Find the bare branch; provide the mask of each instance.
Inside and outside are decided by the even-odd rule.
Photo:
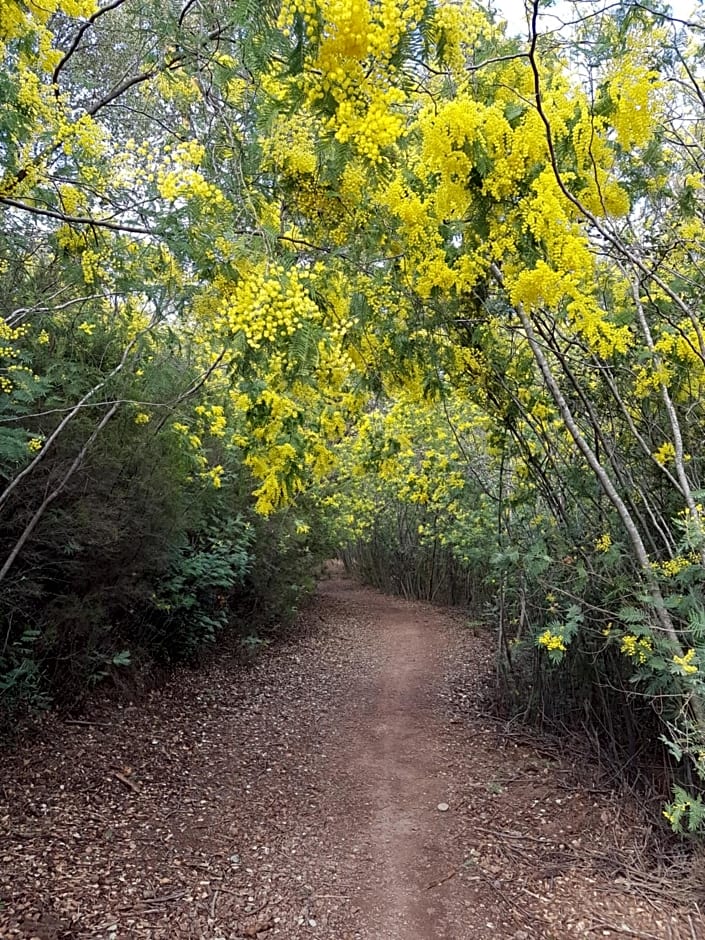
[[[2,582],[15,562],[34,529],[50,505],[61,493],[75,472],[81,465],[91,445],[118,409],[119,405],[115,404],[108,410],[78,453],[60,482],[45,498],[35,512],[15,544],[10,554],[0,570],[0,582]]]
[[[114,231],[153,236],[155,232],[147,228],[129,223],[118,223],[87,216],[83,217],[69,215],[47,208],[33,205],[0,195],[0,204],[36,215],[49,218],[55,219],[68,224],[86,225],[92,227],[103,228]]]
[[[68,424],[81,410],[86,403],[116,375],[124,368],[130,352],[139,338],[145,331],[141,331],[130,342],[124,351],[121,360],[109,374],[86,393],[57,426],[44,443],[42,448],[30,463],[19,472],[0,495],[0,507],[2,507],[19,483],[34,470],[37,465],[43,460],[53,444]]]
[[[85,303],[94,300],[98,300],[103,298],[104,294],[95,294],[82,297],[74,298],[63,303],[52,306],[39,306],[18,308],[10,313],[6,318],[6,322],[11,325],[22,322],[28,314],[59,311],[75,305]]]
[[[680,641],[664,601],[660,588],[652,570],[649,557],[640,533],[627,507],[616,488],[612,480],[578,426],[548,361],[538,341],[530,319],[522,305],[518,304],[513,308],[517,313],[530,348],[548,389],[558,409],[562,419],[577,448],[595,474],[605,494],[617,512],[630,540],[650,594],[655,612],[664,634],[681,650]],[[490,268],[498,284],[503,285],[502,273],[494,263]]]
[[[98,9],[78,30],[70,47],[55,67],[52,77],[52,84],[57,85],[60,73],[68,61],[77,49],[83,36],[90,27],[100,18],[107,13],[123,5],[128,0],[112,0],[114,1]]]

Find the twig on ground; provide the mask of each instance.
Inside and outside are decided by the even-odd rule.
[[[186,891],[182,889],[163,896],[149,897],[143,898],[140,903],[165,904],[181,898],[185,895]]]
[[[636,937],[640,940],[662,940],[662,938],[650,933],[639,930],[638,931],[622,925],[616,925],[605,922],[599,922],[587,928],[587,933],[592,933],[599,930],[606,931],[610,931]]]
[[[80,719],[75,719],[65,718],[63,724],[67,725],[91,727],[101,727],[108,728],[112,727],[112,724],[108,722]]]
[[[427,885],[427,891],[437,887],[438,887],[467,870],[467,866],[465,865],[455,870],[440,880]],[[468,881],[477,881],[481,880],[481,876],[471,876],[465,880]]]
[[[140,793],[140,787],[123,774],[117,771],[113,771],[113,776],[125,785],[127,786],[135,792]]]

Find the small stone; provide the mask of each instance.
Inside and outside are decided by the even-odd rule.
[[[437,807],[438,811],[443,812],[445,812],[449,810],[449,804],[445,803],[446,802],[442,802],[437,805]]]

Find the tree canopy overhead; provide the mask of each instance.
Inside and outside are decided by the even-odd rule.
[[[384,566],[424,564],[408,583],[440,586],[439,558],[447,559],[447,594],[454,599],[463,579],[497,608],[504,675],[512,691],[525,680],[521,657],[560,686],[545,664],[560,664],[570,694],[602,722],[636,691],[649,710],[647,737],[662,734],[693,788],[705,773],[701,662],[705,645],[703,463],[705,334],[702,320],[704,215],[705,20],[677,18],[663,2],[573,3],[574,19],[560,29],[541,0],[528,3],[526,35],[510,36],[502,19],[479,2],[358,0],[157,4],[142,0],[31,2],[0,0],[0,278],[4,300],[0,378],[1,503],[9,517],[0,573],[11,585],[4,673],[13,676],[37,636],[12,618],[28,582],[38,598],[62,581],[38,575],[48,545],[64,536],[63,503],[85,491],[90,461],[129,462],[147,505],[165,488],[204,513],[180,534],[208,555],[220,535],[205,520],[235,504],[261,520],[289,518],[300,549],[314,524],[370,561],[370,546],[385,543]],[[681,789],[667,812],[674,825],[699,826],[700,800]],[[143,480],[144,456],[156,448],[163,479]],[[222,582],[243,580],[247,566],[238,553]],[[174,560],[146,565],[145,585]],[[245,528],[231,543],[245,552]]]

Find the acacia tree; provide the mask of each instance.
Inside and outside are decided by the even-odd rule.
[[[300,593],[323,538],[285,510],[269,523],[252,516],[252,473],[244,463],[264,447],[250,432],[270,420],[276,407],[282,422],[296,414],[265,379],[269,355],[242,337],[230,344],[223,330],[212,327],[223,286],[240,266],[275,264],[270,238],[258,219],[252,120],[247,116],[257,72],[279,47],[269,8],[231,5],[207,11],[136,4],[26,6],[11,2],[2,20],[3,107],[0,111],[0,236],[4,309],[0,399],[2,639],[0,643],[0,705],[20,697],[42,702],[52,670],[71,695],[81,694],[81,683],[128,661],[124,645],[169,657],[190,653],[223,626],[228,603],[258,605],[260,594],[273,585],[268,607],[284,612]],[[320,472],[327,454],[313,450],[302,475]],[[300,282],[282,270],[280,298]],[[314,399],[308,411],[315,429],[324,405]],[[290,359],[292,372],[309,353],[304,349]],[[253,239],[262,245],[259,257],[247,247]],[[305,314],[313,308],[298,287]]]
[[[7,279],[17,300],[5,321],[4,403],[12,431],[2,439],[18,465],[6,474],[7,500],[26,499],[26,523],[7,550],[4,573],[27,548],[37,524],[108,425],[129,407],[161,430],[175,407],[204,391],[178,430],[201,475],[220,481],[225,453],[255,478],[254,499],[261,515],[299,503],[337,464],[336,445],[379,400],[418,401],[421,416],[431,402],[444,422],[465,406],[473,447],[458,450],[466,473],[501,511],[486,516],[493,521],[502,603],[517,602],[519,631],[531,624],[538,649],[567,669],[580,650],[601,657],[590,681],[600,686],[600,669],[629,670],[664,716],[671,748],[703,773],[700,654],[704,634],[700,387],[705,350],[700,316],[702,213],[702,22],[685,23],[646,3],[581,3],[577,22],[557,31],[536,0],[527,6],[527,34],[512,39],[480,3],[352,0],[154,6],[129,0],[95,8],[66,1],[49,11],[9,3],[14,15],[3,21],[4,109],[0,121],[4,173],[0,187]],[[62,418],[39,427],[29,373],[15,369],[70,321],[78,340],[100,329],[111,342],[111,356],[75,383]],[[117,395],[116,375],[138,378],[169,336],[189,350],[190,371],[168,397],[146,401],[134,387]],[[48,505],[31,481],[77,418],[84,422]],[[698,803],[679,797],[669,812],[697,826]],[[460,510],[445,517],[459,547],[468,536]],[[223,443],[215,462],[197,428],[205,424]],[[528,519],[535,536],[531,552],[517,552]],[[372,467],[363,420],[360,452]]]
[[[427,19],[410,3],[393,24],[385,5],[342,4],[329,12],[312,3],[297,3],[284,8],[281,23],[301,47],[300,67],[274,63],[269,90],[275,112],[268,127],[268,148],[287,141],[278,155],[280,216],[294,236],[345,263],[357,303],[351,340],[390,389],[402,374],[435,376],[442,374],[459,390],[470,392],[523,451],[518,459],[560,527],[575,515],[597,519],[600,528],[573,546],[586,574],[616,542],[621,564],[635,580],[630,604],[592,606],[590,629],[602,627],[653,694],[677,696],[666,720],[679,728],[673,751],[687,751],[698,774],[702,770],[702,710],[698,650],[702,637],[701,569],[703,548],[696,421],[700,398],[701,332],[698,304],[698,173],[701,127],[700,52],[686,46],[701,29],[635,3],[604,12],[596,3],[571,34],[541,34],[538,2],[531,7],[527,42],[510,41],[475,4],[438,5]],[[585,613],[572,596],[537,639],[557,661],[585,630]],[[698,825],[699,805],[677,800],[672,818],[691,813],[690,825]]]

